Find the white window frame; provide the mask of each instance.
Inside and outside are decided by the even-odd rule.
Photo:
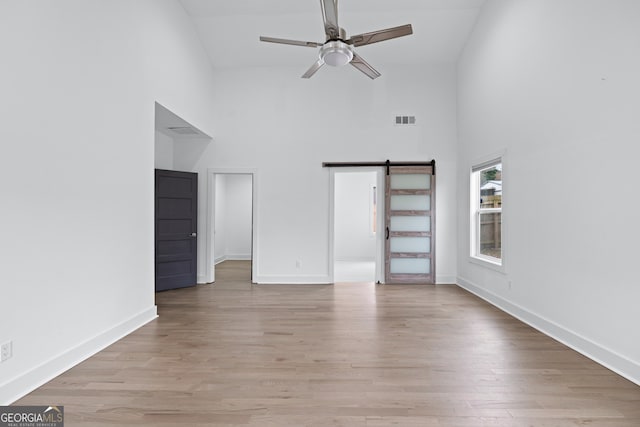
[[[504,238],[505,234],[503,206],[504,208],[504,156],[499,156],[472,166],[470,174],[470,261],[498,271],[504,273],[504,265],[505,251]],[[501,213],[501,258],[497,258],[486,255],[480,253],[480,215],[490,213]],[[502,203],[500,208],[480,208],[480,176],[482,171],[493,167],[501,163],[502,171],[503,186],[502,195]]]

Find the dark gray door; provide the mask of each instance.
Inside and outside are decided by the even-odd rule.
[[[155,291],[160,291],[185,287],[196,285],[197,271],[197,173],[183,172],[155,169]]]

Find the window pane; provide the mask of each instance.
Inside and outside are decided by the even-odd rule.
[[[480,208],[498,208],[502,206],[502,164],[498,164],[491,167],[480,171]]]
[[[501,213],[480,213],[479,217],[480,221],[480,229],[479,244],[480,254],[491,257],[501,259]]]

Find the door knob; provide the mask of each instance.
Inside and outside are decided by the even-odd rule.
[[[196,232],[192,232],[190,236],[193,237],[197,237],[197,236]]]

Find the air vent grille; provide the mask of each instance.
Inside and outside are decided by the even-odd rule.
[[[416,123],[416,117],[414,116],[395,116],[395,125],[415,125]]]

